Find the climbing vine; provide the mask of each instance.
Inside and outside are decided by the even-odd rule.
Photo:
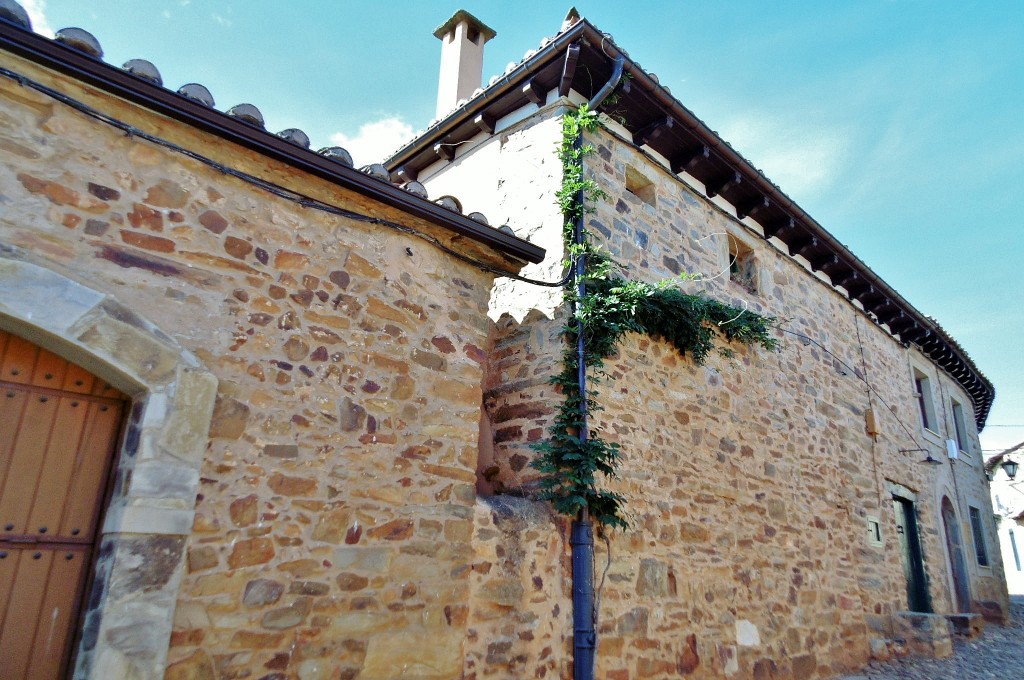
[[[755,344],[774,351],[777,342],[770,334],[777,321],[711,299],[703,295],[683,293],[677,286],[679,278],[653,283],[625,279],[622,268],[607,255],[584,228],[576,239],[575,224],[593,209],[587,206],[607,196],[594,180],[585,176],[583,161],[594,149],[582,143],[582,135],[599,127],[597,113],[584,105],[563,117],[559,157],[563,166],[563,182],[557,198],[564,217],[563,235],[569,267],[584,257],[582,297],[577,286],[579,279],[566,286],[566,298],[574,309],[562,332],[567,344],[562,357],[562,370],[549,381],[559,388],[564,399],[549,430],[549,438],[534,446],[540,454],[531,465],[541,473],[541,497],[551,502],[558,512],[574,517],[586,508],[592,518],[610,527],[626,527],[623,496],[599,486],[599,475],[614,477],[620,454],[619,443],[606,441],[596,430],[586,431],[587,416],[601,409],[593,387],[606,377],[604,363],[624,334],[634,332],[665,340],[683,355],[688,354],[700,366],[717,346],[720,353],[729,356],[731,351],[721,340]],[[581,331],[584,338],[583,360],[587,374],[588,387],[583,398],[578,378],[580,357],[576,344]]]

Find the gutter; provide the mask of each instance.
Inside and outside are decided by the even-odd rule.
[[[526,241],[481,224],[467,217],[409,193],[403,189],[343,165],[250,124],[195,102],[92,57],[51,40],[0,21],[0,49],[100,89],[107,93],[230,142],[426,221],[517,259],[537,264],[544,259],[545,250]]]

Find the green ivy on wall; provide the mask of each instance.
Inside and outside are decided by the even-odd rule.
[[[623,278],[623,271],[594,240],[585,228],[577,240],[574,227],[590,210],[587,205],[607,196],[592,178],[585,177],[584,160],[594,149],[581,143],[583,134],[599,127],[598,115],[585,105],[564,115],[558,154],[563,166],[563,183],[557,197],[564,217],[563,236],[568,257],[566,264],[571,267],[581,256],[585,259],[583,295],[579,295],[578,278],[566,286],[566,297],[575,312],[562,331],[567,343],[560,372],[551,379],[564,397],[547,439],[534,446],[540,455],[530,464],[541,473],[541,498],[550,501],[558,512],[573,517],[586,510],[592,518],[608,526],[627,527],[623,496],[599,486],[599,475],[615,477],[620,451],[618,443],[608,442],[592,429],[585,438],[587,417],[600,409],[593,386],[605,378],[604,363],[624,334],[635,332],[668,342],[684,356],[688,353],[696,364],[702,365],[717,345],[719,353],[731,355],[727,342],[740,342],[774,351],[777,341],[771,334],[777,320],[707,298],[702,294],[687,294],[678,289],[679,278],[652,284]],[[585,401],[580,392],[577,341],[581,331],[585,340],[583,356],[588,382]]]

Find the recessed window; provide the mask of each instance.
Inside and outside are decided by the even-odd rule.
[[[649,205],[654,206],[656,202],[656,192],[654,183],[631,165],[626,165],[626,190],[638,197],[641,201]]]
[[[867,540],[869,545],[876,547],[883,547],[884,543],[881,534],[880,522],[878,518],[873,516],[867,516]]]
[[[978,565],[983,566],[989,566],[989,560],[985,543],[981,516],[980,509],[973,507],[969,507],[970,521],[975,547],[976,557]]]
[[[931,387],[930,380],[924,373],[915,368],[913,369],[914,385],[918,402],[921,423],[924,428],[932,431],[936,431],[936,419]]]
[[[755,260],[753,250],[731,234],[728,238],[729,252],[729,278],[752,293],[757,293]]]
[[[962,452],[968,452],[967,437],[962,404],[955,399],[951,399],[952,418],[954,426],[956,442],[959,450]]]

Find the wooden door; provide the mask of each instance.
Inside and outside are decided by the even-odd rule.
[[[66,675],[71,647],[78,626],[81,600],[89,577],[110,471],[124,412],[125,396],[83,369],[19,337],[0,331],[0,678],[51,679]]]
[[[969,585],[962,541],[956,514],[951,502],[948,498],[944,498],[942,504],[942,515],[944,526],[947,549],[950,559],[954,583],[957,611],[963,613],[971,613],[970,601],[971,602]]]
[[[930,613],[931,609],[917,519],[915,504],[908,499],[893,496],[897,525],[897,533],[902,555],[902,562],[907,583],[908,606],[910,611]]]

